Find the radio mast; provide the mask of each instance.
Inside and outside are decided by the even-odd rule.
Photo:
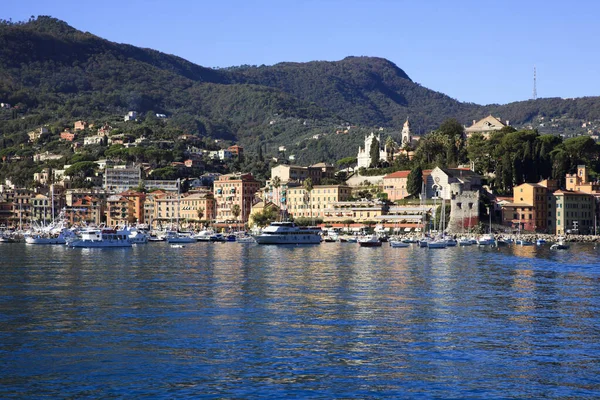
[[[534,65],[533,74],[533,97],[532,95],[533,100],[536,100],[537,98],[536,78],[536,68]]]

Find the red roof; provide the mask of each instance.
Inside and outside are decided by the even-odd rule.
[[[383,179],[403,178],[407,178],[411,171],[409,170],[405,170],[407,171],[397,171],[393,173],[386,175]]]

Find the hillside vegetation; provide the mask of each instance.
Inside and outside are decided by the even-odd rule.
[[[216,70],[196,65],[176,56],[105,40],[87,32],[81,32],[52,17],[41,16],[24,23],[0,22],[0,100],[18,108],[0,112],[0,134],[4,137],[23,134],[43,124],[67,125],[78,119],[102,122],[134,110],[143,115],[149,112],[167,114],[172,129],[202,137],[216,138],[238,143],[251,152],[265,151],[265,155],[278,156],[278,146],[287,146],[287,156],[294,154],[298,162],[334,161],[343,157],[354,155],[366,132],[379,127],[396,139],[403,122],[409,117],[416,133],[423,134],[437,128],[446,119],[455,118],[463,125],[492,113],[515,126],[533,128],[545,132],[576,134],[581,131],[582,121],[600,121],[600,101],[596,97],[567,100],[545,99],[500,105],[481,106],[470,103],[463,103],[413,82],[402,69],[385,59],[372,57],[349,57],[337,62],[280,63],[272,66],[243,66]],[[336,135],[334,131],[353,126],[346,135]]]

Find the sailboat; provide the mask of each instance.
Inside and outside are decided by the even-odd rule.
[[[177,190],[178,188],[177,200],[176,228],[174,231],[167,231],[166,238],[167,242],[171,244],[176,243],[192,243],[196,242],[196,238],[189,233],[179,232],[180,203],[180,178],[177,181]]]
[[[37,230],[28,235],[25,239],[26,244],[43,244],[47,245],[66,244],[68,239],[75,236],[71,230],[67,229],[64,223],[64,215],[63,211],[59,216],[59,222],[55,222],[54,197],[54,186],[51,184],[51,203],[52,223],[48,226]]]

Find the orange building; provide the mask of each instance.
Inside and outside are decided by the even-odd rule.
[[[216,221],[220,221],[237,220],[244,223],[248,221],[255,195],[260,189],[260,183],[249,173],[244,174],[233,174],[221,175],[218,180],[214,182],[214,195],[216,203]],[[239,206],[240,212],[239,216],[236,218],[233,213],[235,205]]]
[[[102,223],[102,218],[104,209],[102,201],[99,198],[91,196],[83,196],[71,204],[73,205],[65,207],[65,217],[71,226],[76,225],[94,224],[99,225]]]
[[[144,204],[146,196],[145,193],[138,192],[132,191],[126,191],[120,194],[120,195],[133,202],[133,215],[137,223],[145,223],[144,208]]]
[[[521,231],[544,232],[548,231],[548,197],[551,192],[542,183],[524,183],[513,188],[513,202],[505,204],[502,208],[503,224],[509,225]]]
[[[243,151],[244,151],[243,147],[237,145],[233,145],[229,147],[228,148],[228,149],[232,154],[237,156],[239,157],[243,156]]]
[[[60,133],[60,139],[67,141],[72,141],[76,138],[76,134],[69,131],[70,130],[66,130]]]
[[[106,221],[107,225],[110,226],[129,225],[135,221],[134,212],[134,202],[120,195],[114,195],[107,198]]]

